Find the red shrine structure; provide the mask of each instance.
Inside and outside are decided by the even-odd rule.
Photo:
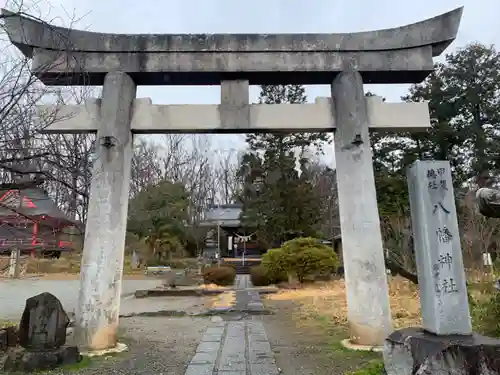
[[[66,216],[57,206],[44,189],[36,187],[19,190],[15,189],[0,191],[0,254],[10,253],[14,249],[20,248],[22,254],[30,254],[34,256],[53,256],[58,257],[62,251],[72,251],[72,244],[69,240],[68,229],[78,224]]]

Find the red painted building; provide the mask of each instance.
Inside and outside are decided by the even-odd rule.
[[[72,249],[72,244],[69,240],[68,230],[77,224],[66,216],[57,206],[43,189],[36,187],[27,189],[0,191],[0,253],[10,253],[13,249],[20,248],[23,254],[42,255],[49,253],[57,256],[62,251],[68,251]]]

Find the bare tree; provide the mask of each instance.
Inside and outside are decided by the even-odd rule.
[[[320,212],[321,220],[320,229],[324,236],[331,239],[340,234],[340,221],[338,207],[338,196],[336,178],[336,171],[328,167],[316,159],[313,159],[303,166],[303,173],[306,173],[308,178],[311,182],[314,189],[315,193],[320,199],[322,203]]]
[[[215,184],[217,199],[221,204],[229,204],[234,202],[238,191],[239,191],[239,180],[237,176],[238,166],[238,157],[236,149],[231,149],[226,152],[221,151],[216,155],[215,176]]]
[[[136,138],[134,141],[134,155],[132,161],[131,182],[130,195],[133,197],[148,185],[155,184],[159,182],[164,174],[163,165],[163,161],[161,155],[162,147],[143,138]]]
[[[17,13],[1,13],[0,18],[0,31],[2,46],[0,57],[0,189],[13,189],[20,190],[45,183],[44,188],[50,191],[59,205],[63,207],[75,217],[78,209],[78,196],[85,195],[85,187],[78,183],[85,168],[82,164],[88,157],[80,152],[76,152],[76,147],[80,148],[85,143],[82,138],[74,139],[44,135],[40,132],[47,126],[57,120],[57,111],[43,114],[37,113],[36,107],[44,99],[50,98],[61,104],[64,100],[63,90],[51,88],[41,83],[32,71],[29,53],[23,54],[9,42],[5,27],[20,24],[16,21],[19,15],[43,23],[41,19],[30,13],[23,2],[11,1],[6,5]],[[9,207],[20,220],[32,220],[18,209]],[[60,56],[56,56],[54,60],[37,69],[41,71],[52,68]],[[60,192],[61,186],[73,191],[64,198],[56,199],[65,195]],[[66,35],[58,35],[62,46],[68,40]],[[64,55],[65,51],[59,53]]]

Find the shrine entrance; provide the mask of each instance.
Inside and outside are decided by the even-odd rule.
[[[121,285],[131,169],[133,134],[172,133],[329,132],[335,132],[335,151],[342,240],[351,341],[363,345],[380,345],[392,330],[391,316],[368,129],[387,132],[402,131],[423,131],[430,126],[428,103],[384,103],[380,97],[365,97],[363,84],[419,83],[433,71],[433,57],[439,56],[456,37],[462,13],[460,8],[430,19],[395,29],[344,34],[262,34],[142,35],[104,34],[54,27],[4,10],[5,29],[11,41],[27,56],[33,58],[32,71],[47,85],[103,85],[102,98],[87,101],[85,105],[65,106],[56,109],[61,120],[48,127],[46,132],[97,132],[97,143],[86,230],[75,335],[82,347],[101,349],[115,346]],[[136,99],[137,85],[221,85],[221,103],[216,105],[155,105],[148,99]],[[249,85],[280,84],[331,85],[331,98],[318,98],[314,104],[249,104]],[[54,107],[40,107],[41,111],[54,111]]]

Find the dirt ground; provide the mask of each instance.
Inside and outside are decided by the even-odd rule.
[[[195,352],[196,347],[200,341],[204,331],[210,323],[210,318],[178,318],[156,317],[138,317],[134,318],[124,318],[120,319],[121,341],[129,345],[129,351],[105,358],[94,359],[71,368],[61,369],[49,373],[53,375],[99,375],[103,374],[114,375],[184,375],[185,369]]]
[[[328,319],[320,317],[312,319],[303,315],[303,311],[300,304],[291,300],[275,300],[265,299],[265,306],[272,310],[274,314],[261,317],[265,325],[269,340],[275,356],[278,367],[282,370],[282,374],[287,375],[342,375],[366,365],[369,361],[381,358],[380,354],[365,352],[348,351],[339,344],[341,340],[349,336],[345,328],[333,325]]]

